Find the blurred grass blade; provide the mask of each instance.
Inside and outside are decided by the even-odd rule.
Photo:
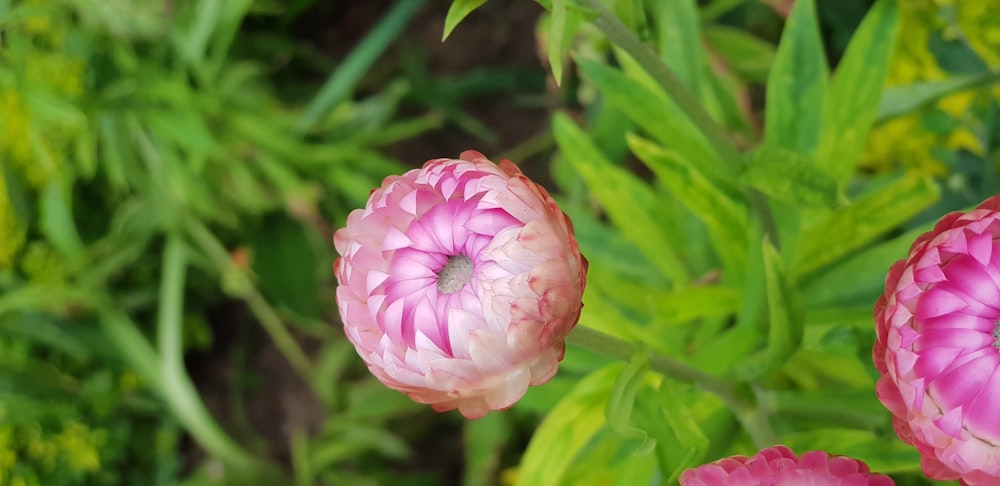
[[[787,271],[781,256],[775,247],[766,238],[763,242],[763,254],[769,321],[767,352],[770,369],[780,368],[789,357],[797,351],[801,344],[803,336],[804,316],[798,292]]]
[[[487,0],[454,0],[449,8],[445,21],[444,31],[442,37],[442,42],[446,40],[455,27],[469,14],[487,2]]]
[[[557,113],[553,120],[553,132],[562,153],[594,193],[617,227],[676,285],[685,286],[690,279],[687,271],[661,222],[651,210],[656,206],[656,197],[648,187],[633,175],[611,163],[590,140],[587,135],[565,114]]]
[[[463,433],[465,449],[465,464],[462,486],[491,486],[501,465],[501,450],[514,431],[507,414],[492,413],[476,420],[465,421]]]
[[[351,52],[344,61],[331,75],[307,107],[297,123],[297,131],[301,134],[308,132],[335,107],[348,97],[354,86],[402,30],[423,3],[423,0],[398,0],[394,6]]]
[[[706,39],[719,53],[734,72],[747,80],[762,83],[766,81],[773,66],[776,50],[774,46],[746,31],[737,28],[720,25],[706,26],[704,33]]]
[[[84,246],[77,231],[72,212],[71,189],[65,186],[63,182],[57,180],[48,184],[44,190],[40,199],[41,209],[41,229],[53,246],[71,261],[78,261],[82,258],[84,251]]]
[[[868,133],[876,117],[893,49],[898,17],[897,0],[878,0],[857,29],[828,87],[823,109],[822,135],[817,153],[817,164],[840,184],[846,182],[851,176],[864,148]]]
[[[815,224],[803,230],[800,249],[792,269],[797,276],[803,276],[838,261],[853,251],[863,247],[874,239],[901,225],[936,201],[939,193],[937,186],[929,179],[915,176],[905,176],[860,197],[849,206],[831,212],[825,217],[817,218]]]
[[[811,156],[821,137],[821,124],[828,71],[825,54],[820,36],[814,0],[797,0],[783,31],[776,55],[767,80],[766,97],[764,146],[785,149],[806,156]]]
[[[697,6],[695,0],[672,0],[652,2],[651,7],[654,11],[652,15],[658,24],[659,40],[658,50],[664,61],[677,75],[684,84],[694,93],[700,93],[702,69],[705,65],[704,54],[701,38]]]
[[[886,89],[883,94],[876,119],[877,123],[914,111],[943,97],[953,93],[986,85],[1000,81],[1000,72],[985,72],[977,74],[955,74],[945,80],[918,83]]]

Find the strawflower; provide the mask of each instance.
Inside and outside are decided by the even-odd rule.
[[[833,456],[824,451],[811,451],[798,456],[787,447],[779,445],[759,451],[753,457],[733,456],[683,472],[680,477],[680,486],[891,486],[895,483],[885,475],[871,474],[867,465],[858,460],[842,456]]]
[[[967,485],[1000,485],[1000,328],[1000,242],[1000,196],[993,196],[968,213],[951,213],[942,218],[931,231],[920,236],[914,243],[907,258],[894,264],[889,271],[884,294],[876,304],[874,316],[877,327],[877,340],[873,352],[875,364],[882,376],[877,385],[878,397],[892,413],[894,427],[901,440],[919,449],[923,473],[932,478],[942,480],[960,479]]]
[[[440,411],[457,409],[468,418],[478,418],[491,411],[509,408],[524,395],[529,385],[541,385],[552,378],[565,352],[564,336],[576,325],[581,309],[587,263],[580,253],[570,220],[542,187],[528,179],[512,162],[503,159],[498,166],[478,152],[466,151],[457,159],[435,159],[400,176],[388,176],[371,194],[366,207],[350,213],[346,227],[337,231],[333,239],[340,257],[335,264],[338,304],[346,334],[373,374],[386,385]]]

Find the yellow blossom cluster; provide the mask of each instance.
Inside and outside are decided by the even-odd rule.
[[[74,421],[68,421],[56,434],[48,433],[37,425],[8,425],[0,426],[0,484],[13,486],[39,484],[43,478],[65,474],[77,476],[98,471],[101,466],[99,451],[106,441],[105,431],[90,429],[87,425]]]
[[[992,67],[1000,66],[1000,15],[988,11],[997,7],[995,3],[976,0],[910,0],[900,3],[900,24],[896,46],[888,73],[887,88],[906,86],[910,84],[945,80],[950,76],[939,64],[929,47],[932,37],[939,36],[967,43],[982,60]],[[900,167],[944,177],[948,171],[944,154],[962,149],[982,155],[983,147],[975,132],[981,120],[975,108],[989,101],[989,96],[1000,100],[1000,89],[981,88],[957,92],[941,98],[928,108],[948,117],[949,130],[931,130],[926,125],[925,111],[919,111],[894,118],[877,126],[870,135],[861,166],[870,170],[889,170]]]

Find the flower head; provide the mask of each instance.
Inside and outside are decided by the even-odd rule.
[[[761,450],[754,457],[733,456],[683,472],[680,477],[680,486],[890,486],[894,484],[888,476],[871,474],[867,465],[858,460],[842,456],[832,456],[824,451],[811,451],[798,456],[787,447],[781,445]]]
[[[441,411],[456,409],[471,419],[511,406],[524,395],[528,386],[545,383],[554,375],[565,351],[564,338],[579,320],[587,263],[580,253],[570,221],[542,186],[532,182],[509,160],[495,164],[478,152],[466,151],[457,159],[435,159],[400,176],[388,176],[371,194],[366,207],[350,213],[346,227],[337,231],[333,239],[340,257],[334,265],[338,281],[337,300],[347,335],[374,375],[385,384]]]
[[[962,479],[968,485],[1000,485],[1000,333],[997,326],[1000,318],[1000,204],[1000,196],[994,196],[969,213],[951,213],[942,218],[933,229],[916,239],[906,259],[895,263],[889,271],[884,294],[876,303],[874,315],[877,327],[877,339],[873,352],[875,364],[882,376],[877,385],[878,397],[892,413],[895,430],[901,439],[919,449],[923,471],[932,478],[942,480]]]

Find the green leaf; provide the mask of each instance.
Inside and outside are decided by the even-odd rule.
[[[666,292],[647,289],[645,297],[646,303],[652,310],[654,321],[660,324],[679,324],[686,323],[698,318],[731,315],[740,309],[742,294],[738,288],[722,286],[693,286]]]
[[[934,223],[928,223],[890,240],[867,249],[837,264],[808,282],[803,289],[803,300],[811,306],[838,304],[874,304],[873,296],[879,295],[883,289],[887,272],[894,262],[906,257],[909,249],[919,235],[930,230]]]
[[[656,445],[656,440],[650,438],[646,431],[632,425],[632,414],[635,404],[637,391],[642,384],[650,366],[650,359],[649,352],[643,349],[636,352],[616,379],[608,396],[608,401],[605,410],[605,418],[610,429],[622,437],[640,442],[636,449],[636,453],[649,453]]]
[[[283,217],[271,217],[251,236],[252,246],[252,269],[259,278],[260,284],[266,295],[298,314],[310,319],[321,319],[319,280],[317,270],[321,267],[319,257],[306,229],[299,223]]]
[[[40,198],[41,214],[41,219],[40,223],[42,231],[55,248],[72,261],[78,261],[82,258],[84,251],[84,246],[77,231],[73,216],[71,205],[71,195],[72,191],[70,187],[66,187],[62,181],[56,180],[47,185]]]
[[[722,192],[705,177],[687,160],[680,153],[667,150],[639,137],[630,135],[627,140],[633,152],[656,174],[659,181],[706,225],[710,238],[718,256],[724,263],[727,276],[738,280],[746,267],[747,255],[746,237],[748,229],[746,209],[739,206]]]
[[[566,114],[558,113],[553,118],[554,136],[563,154],[601,203],[614,223],[674,284],[683,285],[689,281],[687,270],[679,257],[679,253],[654,210],[657,205],[657,198],[648,187],[626,171],[612,164]]]
[[[894,43],[898,15],[897,0],[878,0],[859,26],[834,74],[827,91],[823,109],[822,135],[817,153],[817,164],[840,184],[844,183],[851,175],[864,147],[868,133],[876,117]]]
[[[586,447],[605,424],[604,412],[608,394],[616,378],[621,374],[624,364],[616,363],[592,373],[578,383],[551,411],[535,431],[522,458],[516,485],[520,486],[553,485],[561,484],[566,473],[576,456]]]
[[[728,192],[737,193],[728,169],[704,136],[674,103],[661,91],[628,77],[620,71],[597,62],[579,59],[577,64],[589,80],[590,79],[609,103],[621,110],[653,138],[668,148],[681,154],[686,160],[697,161],[699,169],[710,179]]]
[[[894,117],[914,111],[947,95],[1000,80],[1000,73],[984,72],[977,74],[957,74],[943,80],[937,81],[918,83],[886,89],[883,93],[876,119],[876,123],[890,119]]]
[[[830,207],[836,202],[838,194],[836,181],[815,167],[809,159],[795,152],[775,147],[764,146],[753,153],[750,163],[742,177],[744,182],[773,198],[794,205],[812,207]]]
[[[713,25],[705,27],[704,35],[707,40],[725,60],[727,65],[737,74],[748,81],[765,82],[773,65],[776,51],[775,46],[741,29],[722,25]]]
[[[678,399],[682,397],[687,398],[676,385],[666,378],[660,382],[658,403],[662,408],[670,427],[676,439],[670,442],[660,441],[665,444],[659,449],[666,449],[666,458],[668,478],[667,484],[673,484],[684,470],[700,465],[711,443],[699,426],[699,420],[695,417],[689,404],[694,405],[691,399]],[[713,408],[721,409],[717,405]]]
[[[567,36],[567,17],[566,0],[551,0],[552,5],[551,10],[551,16],[548,37],[547,55],[554,79],[557,85],[561,85],[563,62],[563,54],[568,43],[563,41]]]
[[[659,51],[665,62],[688,88],[697,93],[700,89],[700,80],[705,64],[696,2],[692,0],[654,1],[649,6],[654,10],[653,15],[658,27],[658,45]]]
[[[769,147],[786,149],[807,156],[811,155],[819,142],[821,134],[821,122],[828,70],[825,59],[825,54],[820,37],[814,0],[798,0],[794,5],[783,32],[767,82],[764,144]]]
[[[767,347],[768,365],[772,370],[779,367],[798,350],[803,338],[804,314],[797,290],[786,270],[781,256],[776,248],[766,238],[763,243],[763,253],[769,320]]]
[[[939,194],[937,186],[929,179],[913,175],[899,178],[887,185],[863,195],[850,205],[831,212],[826,217],[817,217],[815,224],[803,231],[800,248],[793,268],[796,275],[803,276],[836,262],[850,253],[864,246],[877,237],[904,223],[936,201]]]
[[[444,42],[459,23],[474,10],[484,5],[487,0],[454,0],[448,8],[448,15],[444,20],[444,33],[441,37],[441,41]]]

